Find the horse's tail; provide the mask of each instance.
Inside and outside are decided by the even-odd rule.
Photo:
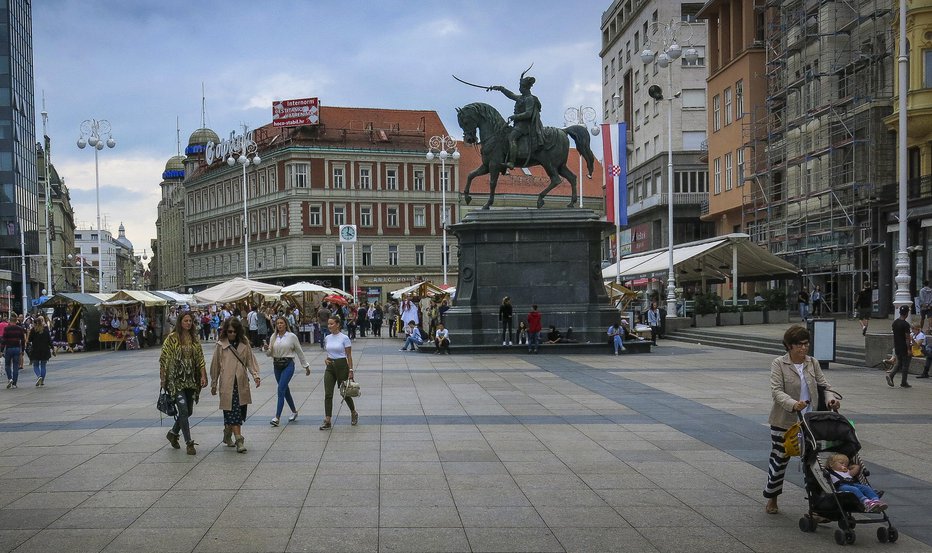
[[[580,155],[584,158],[587,164],[588,172],[588,176],[591,180],[594,169],[594,155],[590,147],[590,137],[588,129],[582,125],[573,125],[563,129],[566,134],[572,138]]]

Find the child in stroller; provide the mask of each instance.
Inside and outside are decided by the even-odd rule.
[[[877,493],[871,486],[858,482],[856,478],[860,471],[862,466],[850,462],[846,455],[839,453],[831,455],[828,459],[828,471],[836,490],[854,493],[863,504],[865,512],[881,512],[887,508],[887,504],[880,499]]]

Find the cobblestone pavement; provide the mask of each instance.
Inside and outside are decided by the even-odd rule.
[[[331,432],[319,432],[323,400],[320,348],[308,346],[312,376],[296,375],[291,386],[300,411],[298,421],[272,428],[276,392],[270,362],[263,358],[263,382],[244,428],[248,453],[239,454],[221,444],[222,418],[216,398],[204,393],[193,419],[198,456],[170,448],[154,407],[158,389],[157,350],[68,354],[52,359],[45,387],[37,388],[27,368],[17,389],[0,389],[0,551],[93,552],[474,551],[778,552],[835,548],[832,526],[823,525],[814,533],[801,533],[797,523],[805,507],[798,462],[792,462],[779,516],[764,514],[762,491],[768,452],[769,356],[663,340],[651,355],[431,355],[399,352],[396,340],[365,338],[353,344],[363,395],[358,402],[360,425],[352,428],[344,405]],[[912,379],[913,389],[887,388],[878,370],[837,367],[827,373],[833,385],[844,394],[843,411],[855,422],[874,485],[886,490],[890,517],[901,533],[896,546],[877,543],[874,526],[857,526],[856,551],[932,551],[932,528],[927,519],[932,501],[932,382]]]

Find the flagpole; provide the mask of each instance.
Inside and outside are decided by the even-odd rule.
[[[620,192],[614,182],[612,184],[615,188],[614,200],[615,226],[616,254],[616,284],[620,284],[620,261],[621,257],[620,250],[620,234],[621,230],[620,219],[620,198],[619,196]],[[605,177],[603,171],[603,180]]]

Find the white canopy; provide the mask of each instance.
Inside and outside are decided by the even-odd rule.
[[[281,294],[290,294],[313,293],[319,292],[328,295],[336,292],[334,289],[311,283],[304,281],[281,288]]]
[[[232,302],[248,298],[253,294],[268,295],[278,294],[282,290],[280,286],[274,285],[252,280],[248,280],[241,277],[237,277],[194,294],[194,299],[201,303],[221,303]]]
[[[677,280],[689,282],[704,279],[720,280],[731,278],[735,269],[740,281],[771,279],[798,274],[798,268],[750,241],[750,236],[741,232],[724,236],[673,246],[673,262]],[[622,281],[642,277],[655,277],[667,274],[669,265],[669,249],[663,249],[627,256],[621,259],[620,264],[613,264],[602,271],[603,279],[612,280],[620,273]]]
[[[435,295],[444,293],[445,291],[430,281],[423,281],[398,290],[391,291],[390,296],[394,299],[400,300],[403,294],[408,294],[413,293],[419,296],[426,296],[430,297]]]

